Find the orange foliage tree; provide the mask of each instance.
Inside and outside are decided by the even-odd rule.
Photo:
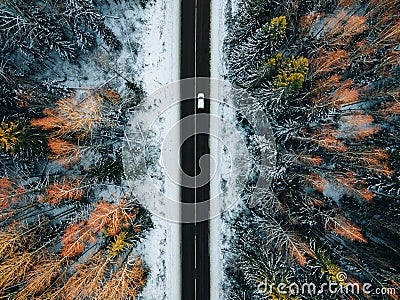
[[[309,75],[310,80],[315,77],[327,74],[327,73],[338,72],[342,71],[348,67],[349,63],[348,51],[343,50],[339,49],[339,50],[330,51],[324,50],[320,50],[316,57],[311,60],[310,67],[311,71]],[[326,58],[329,57],[329,59]]]
[[[326,227],[330,230],[352,241],[359,241],[365,243],[368,241],[362,236],[361,229],[348,220],[344,217],[339,215],[336,216],[332,217],[331,216],[327,216],[327,218]]]
[[[324,30],[322,34],[322,38],[326,44],[330,47],[346,47],[355,36],[364,32],[368,27],[366,23],[367,19],[363,16],[354,15],[350,11],[345,9],[341,9],[335,14],[330,16],[325,20],[324,25]]]
[[[123,300],[127,298],[131,299],[135,299],[138,295],[140,290],[145,286],[146,282],[146,271],[144,267],[143,262],[138,256],[131,262],[130,262],[112,274],[112,278],[105,284],[99,294],[97,299],[102,300],[106,300],[110,299],[117,300]]]
[[[75,134],[79,138],[84,138],[91,135],[96,127],[107,124],[106,117],[103,112],[103,99],[99,93],[88,92],[81,100],[74,93],[67,98],[62,98],[55,103],[55,108],[48,108],[43,111],[47,116],[47,117],[30,121],[32,125],[48,130],[54,131],[56,135],[62,136],[71,134]]]
[[[349,172],[341,173],[336,173],[334,177],[335,181],[339,184],[346,188],[349,193],[354,195],[364,200],[368,201],[372,201],[375,195],[370,191],[366,188],[364,187],[366,183],[365,180],[364,180],[357,178],[356,173],[352,171],[347,171]]]
[[[96,205],[89,218],[86,222],[82,221],[68,226],[62,239],[63,247],[61,253],[62,257],[73,257],[82,253],[87,243],[94,243],[99,233],[103,233],[108,236],[115,236],[124,229],[128,229],[136,218],[137,208],[128,208],[126,202],[124,201],[120,204],[112,204],[101,200]]]
[[[308,245],[301,240],[300,236],[296,232],[283,228],[282,225],[275,221],[270,224],[265,224],[266,230],[269,236],[268,244],[281,250],[285,250],[289,254],[292,261],[296,261],[299,265],[304,266],[307,264],[307,256],[312,256],[314,255],[312,251]]]
[[[22,195],[26,193],[26,189],[22,186],[18,186],[14,181],[9,178],[5,177],[1,177],[3,178],[0,178],[0,209],[6,209],[19,200]]]
[[[387,152],[383,149],[372,149],[359,152],[351,152],[351,151],[339,154],[344,158],[359,164],[366,169],[371,171],[376,174],[384,175],[385,176],[389,176],[393,175],[394,171],[390,169],[389,164],[389,158]]]
[[[312,187],[319,192],[323,192],[329,185],[329,181],[326,180],[316,173],[312,173],[312,174],[306,176],[305,179],[307,184]]]
[[[84,299],[90,297],[94,297],[100,294],[111,259],[103,255],[104,254],[100,251],[85,262],[79,264],[75,267],[75,271],[68,279],[62,287],[55,292],[59,299]]]
[[[352,87],[354,84],[352,80],[350,79],[344,81],[340,81],[341,77],[337,75],[333,75],[325,81],[318,81],[313,91],[315,96],[311,99],[316,108],[322,108],[339,109],[348,104],[353,104],[359,100],[359,94],[358,90]]]
[[[381,129],[379,125],[373,123],[374,119],[371,115],[358,112],[347,116],[342,117],[343,124],[338,131],[338,135],[343,135],[343,136],[357,140],[361,140],[371,136],[380,131]]]
[[[321,165],[323,163],[323,159],[320,157],[316,155],[299,155],[299,156],[298,160],[310,167]]]
[[[38,196],[38,200],[45,203],[52,204],[59,204],[63,200],[71,200],[78,201],[82,199],[83,195],[83,188],[81,185],[83,180],[77,179],[68,179],[64,178],[59,182],[55,182],[49,185],[46,190],[44,194]]]
[[[335,130],[330,128],[326,125],[322,130],[313,132],[310,138],[300,138],[303,140],[307,140],[312,142],[315,143],[321,147],[325,148],[327,151],[332,152],[345,152],[348,148],[344,145],[343,141],[336,137],[337,134]]]

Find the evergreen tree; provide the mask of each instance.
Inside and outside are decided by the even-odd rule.
[[[34,129],[28,125],[24,125],[16,124],[13,122],[1,122],[0,127],[0,145],[3,153],[21,157],[22,158],[30,158],[34,157],[38,158],[44,153],[46,149],[45,138],[44,134],[39,130]]]
[[[256,293],[259,281],[287,282],[276,273],[275,264],[279,265],[278,270],[287,271],[293,282],[307,281],[321,284],[339,280],[338,274],[344,272],[348,275],[347,282],[359,284],[369,282],[377,287],[394,287],[399,280],[400,244],[397,200],[400,196],[398,144],[398,86],[392,84],[399,81],[399,55],[395,53],[399,39],[398,4],[391,1],[370,1],[364,2],[346,1],[336,2],[284,1],[267,10],[264,5],[269,1],[242,1],[232,22],[226,48],[229,67],[229,77],[255,97],[270,119],[276,137],[278,157],[276,170],[269,173],[273,181],[270,190],[247,205],[245,211],[235,222],[236,237],[230,266],[226,266],[226,272],[233,281],[230,293],[239,299],[242,290],[253,299],[286,299],[284,295],[273,290],[266,294]],[[322,294],[303,299],[336,299],[337,295]],[[361,299],[362,295],[354,293],[345,297]],[[265,12],[262,18],[255,12]],[[280,34],[284,27],[287,35]],[[270,32],[273,27],[275,35]]]

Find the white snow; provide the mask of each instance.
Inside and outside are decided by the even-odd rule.
[[[179,245],[179,241],[175,239],[180,233],[175,230],[179,227],[176,224],[170,223],[153,215],[152,220],[154,224],[154,228],[150,230],[141,243],[139,243],[132,256],[140,255],[144,261],[146,265],[150,270],[145,288],[137,299],[153,300],[164,299],[180,299],[180,285],[179,260],[175,261],[176,257],[175,245]]]
[[[179,51],[180,29],[180,4],[179,0],[156,0],[155,4],[147,8],[146,15],[146,31],[141,41],[143,49],[143,59],[144,67],[142,75],[145,90],[150,94],[159,88],[179,79]]]
[[[144,89],[149,96],[160,88],[179,79],[179,39],[180,35],[179,10],[179,0],[158,0],[153,4],[148,6],[143,17],[145,24],[140,41],[142,46],[138,56],[139,63],[144,64],[141,73]],[[179,224],[168,221],[153,214],[152,219],[154,226],[140,245],[138,252],[143,258],[150,271],[146,286],[141,294],[139,299],[154,300],[180,300],[180,229]],[[169,127],[179,119],[179,111],[177,107],[170,109],[163,122],[165,127]],[[164,183],[165,192],[179,198],[179,191],[174,184],[170,184],[167,176]],[[145,191],[149,187],[145,185],[136,187]],[[161,135],[163,130],[159,127]]]
[[[209,243],[210,251],[210,266],[211,278],[210,283],[211,295],[210,293],[211,300],[218,300],[225,299],[224,290],[224,257],[224,249],[229,248],[226,238],[232,236],[230,229],[230,222],[240,209],[241,202],[235,202],[234,206],[229,208],[228,211],[217,217],[210,220],[210,239]],[[223,44],[227,33],[226,21],[227,9],[231,7],[233,13],[235,5],[229,0],[224,1],[216,0],[211,0],[211,77],[222,80],[226,72],[226,67],[224,60]],[[221,183],[225,181],[229,185],[236,184],[234,178],[229,178],[232,174],[231,160],[227,158],[226,154],[221,143],[215,139],[210,139],[210,153],[217,155],[215,158],[217,162],[217,180],[212,180],[210,186],[211,189],[210,194],[211,198],[220,197],[216,204],[221,207],[212,209],[222,210],[226,201],[224,198],[238,196],[227,193]],[[229,112],[224,111],[224,106],[217,102],[211,101],[211,113],[223,117],[224,112],[228,122],[234,116],[229,116]],[[211,85],[211,98],[224,102],[224,99],[219,99],[224,93],[219,90],[219,86]],[[210,131],[218,133],[218,136],[227,135],[220,123],[212,122]]]

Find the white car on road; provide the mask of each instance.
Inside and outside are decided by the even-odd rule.
[[[203,93],[198,93],[197,100],[197,108],[199,109],[203,109],[205,108],[204,95]]]

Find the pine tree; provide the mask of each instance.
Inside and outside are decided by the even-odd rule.
[[[40,157],[46,149],[46,145],[44,143],[44,136],[42,132],[33,128],[28,125],[17,124],[13,122],[6,122],[4,121],[0,123],[0,146],[3,153],[21,157],[25,158]]]
[[[249,37],[246,42],[232,49],[230,62],[232,71],[232,76],[237,84],[247,86],[248,77],[254,75],[260,67],[260,61],[266,60],[271,54],[276,52],[286,33],[286,18],[282,16],[271,20],[255,30],[254,35]]]
[[[6,153],[13,153],[17,146],[22,143],[22,139],[21,134],[22,132],[15,123],[11,122],[10,123],[2,122],[0,126],[0,143],[2,150]]]
[[[44,60],[46,53],[44,49],[56,51],[62,58],[73,59],[77,57],[76,49],[72,41],[69,40],[66,34],[52,14],[48,14],[44,13],[41,7],[30,1],[28,3],[21,1],[3,1],[0,5],[0,32],[6,40],[10,49],[17,47],[22,53],[40,60]]]

